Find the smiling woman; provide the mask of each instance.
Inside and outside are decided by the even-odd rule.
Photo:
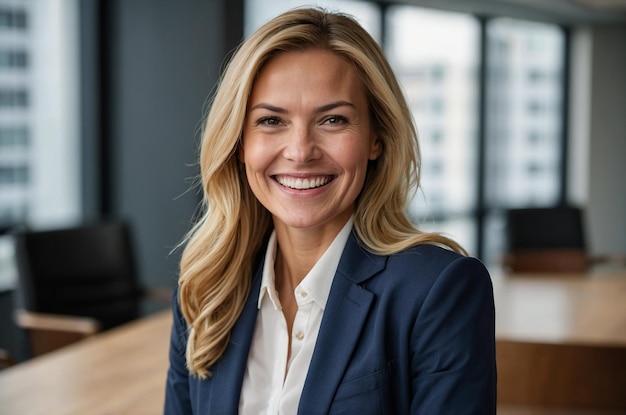
[[[378,44],[351,17],[316,9],[295,9],[269,21],[241,45],[224,74],[206,122],[200,156],[205,211],[186,241],[174,311],[165,410],[168,414],[216,413],[354,413],[365,414],[446,413],[495,414],[495,349],[493,292],[489,275],[480,261],[466,257],[460,245],[438,234],[420,232],[405,215],[408,196],[418,183],[420,162],[416,130],[402,92]]]

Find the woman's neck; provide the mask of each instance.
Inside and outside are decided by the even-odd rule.
[[[277,253],[275,263],[277,284],[282,283],[281,279],[289,279],[288,284],[295,288],[304,278],[317,262],[334,240],[345,224],[345,222],[334,226],[322,227],[315,229],[305,229],[289,227],[280,223],[275,223],[275,228],[277,239]]]

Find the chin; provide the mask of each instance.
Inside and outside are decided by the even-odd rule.
[[[323,214],[321,216],[319,210],[315,212],[303,212],[300,214],[294,214],[292,211],[290,215],[274,216],[274,223],[277,224],[279,223],[287,227],[297,229],[313,229],[321,227],[340,228],[344,225],[352,213],[353,212],[343,212],[333,215]]]
[[[275,222],[277,221],[286,226],[293,228],[301,229],[312,228],[320,225],[325,222],[322,220],[315,220],[309,217],[305,218],[295,218],[275,218]]]

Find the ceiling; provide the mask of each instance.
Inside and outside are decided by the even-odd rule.
[[[589,24],[626,23],[626,0],[399,0],[402,3],[448,10],[452,10],[488,16],[505,16],[551,22],[572,25]],[[399,3],[394,0],[382,0],[386,2]]]

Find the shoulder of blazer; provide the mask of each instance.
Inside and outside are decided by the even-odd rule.
[[[465,257],[458,253],[436,245],[428,244],[417,245],[391,255],[381,255],[370,252],[362,245],[353,230],[347,242],[338,267],[337,272],[355,283],[359,284],[372,277],[382,272],[396,272],[404,270],[423,271],[433,274],[438,274],[450,264],[459,259]]]

